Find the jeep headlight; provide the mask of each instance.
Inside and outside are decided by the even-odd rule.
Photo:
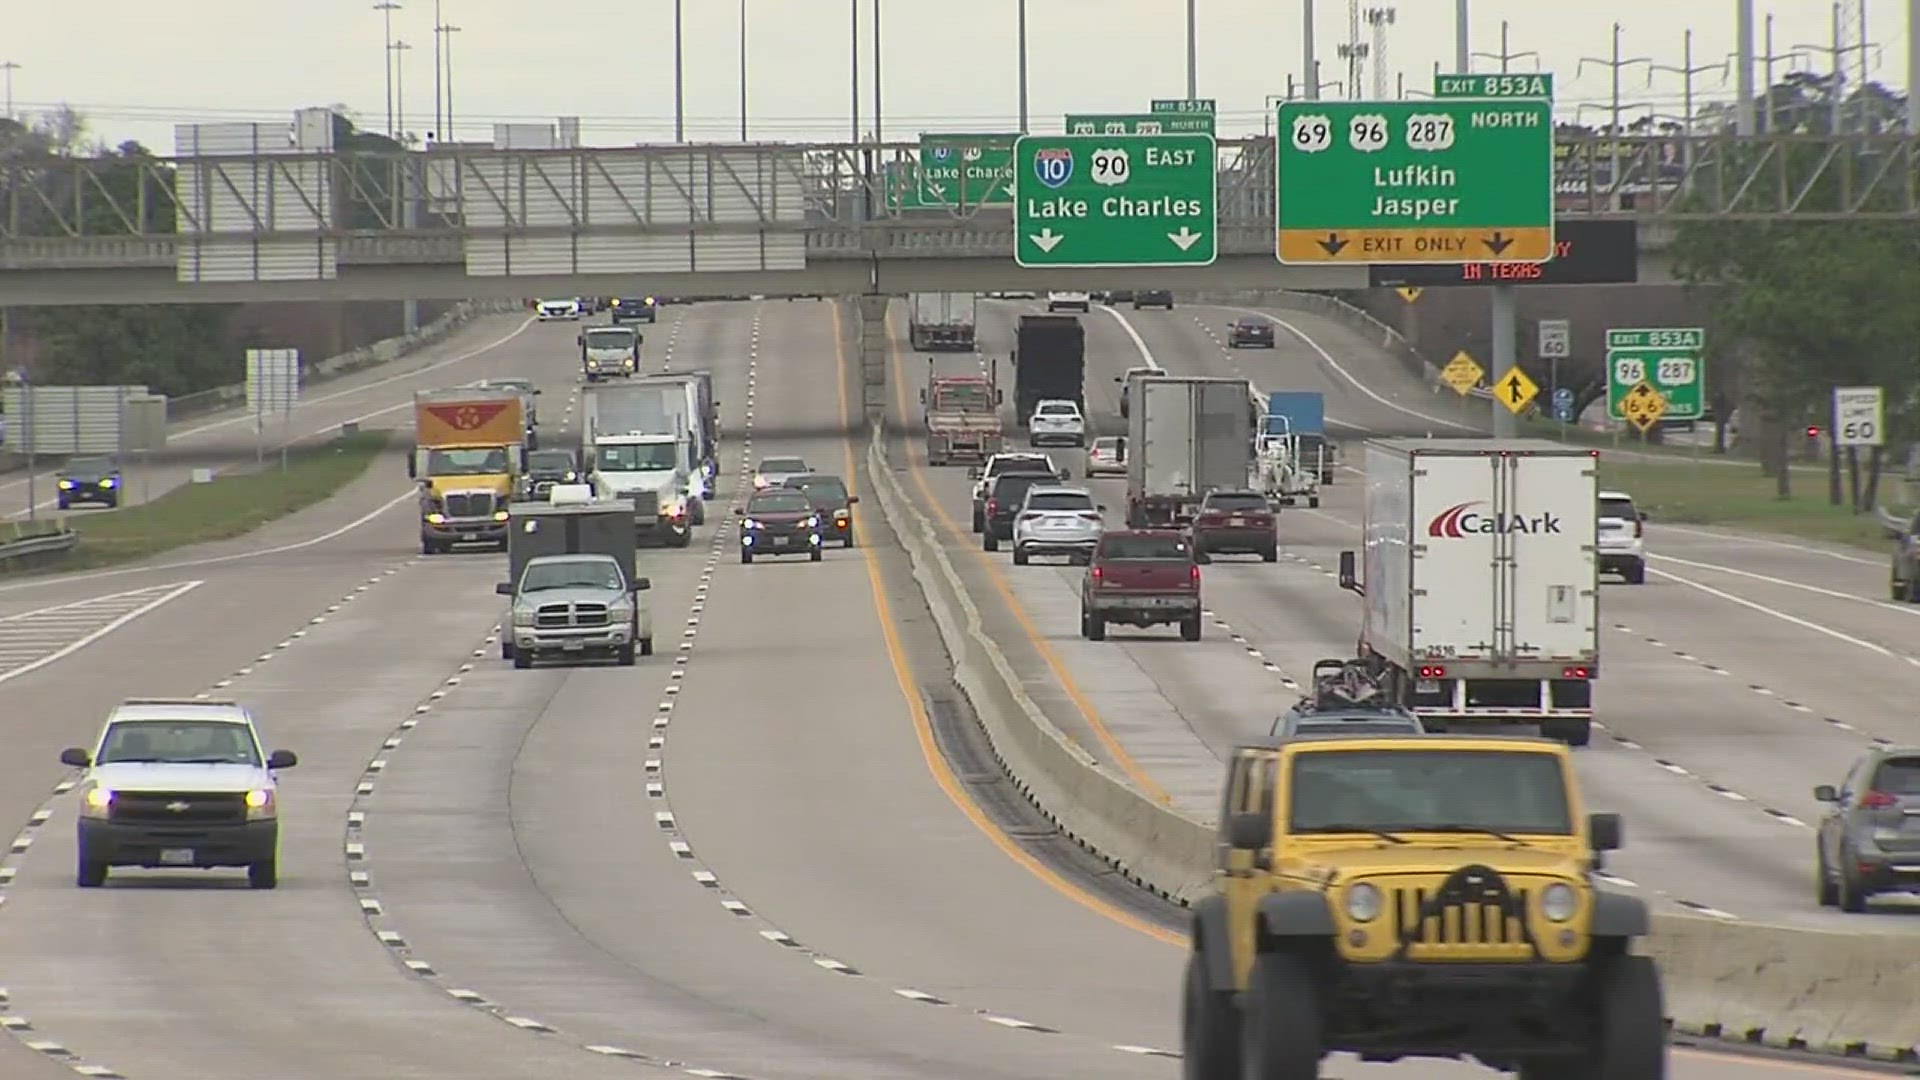
[[[93,787],[86,792],[83,802],[83,816],[101,818],[108,816],[114,797],[114,790],[103,787]]]
[[[1571,919],[1578,910],[1579,900],[1578,895],[1572,887],[1562,883],[1555,883],[1547,886],[1540,894],[1541,913],[1552,922],[1565,922]]]
[[[1370,883],[1362,882],[1349,887],[1346,896],[1346,908],[1349,918],[1357,922],[1370,922],[1379,917],[1383,909],[1383,897],[1381,891]]]
[[[272,818],[276,815],[277,806],[274,790],[269,788],[257,788],[247,791],[245,799],[247,817],[251,820],[260,820]]]

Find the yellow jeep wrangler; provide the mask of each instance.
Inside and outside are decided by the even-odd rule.
[[[1232,758],[1220,820],[1215,891],[1196,906],[1182,1007],[1186,1080],[1314,1080],[1325,1055],[1342,1051],[1372,1062],[1414,1057],[1469,1058],[1528,1080],[1664,1080],[1667,1054],[1660,978],[1652,959],[1630,954],[1631,941],[1648,933],[1649,913],[1640,899],[1595,889],[1592,873],[1622,838],[1617,814],[1584,816],[1569,750],[1557,740],[1480,735],[1331,735],[1242,746]]]

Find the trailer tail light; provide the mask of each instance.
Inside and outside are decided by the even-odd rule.
[[[1860,805],[1865,809],[1887,809],[1896,806],[1899,800],[1896,796],[1885,792],[1875,791],[1868,791],[1862,797]]]
[[[1418,670],[1418,678],[1427,680],[1445,679],[1448,670],[1443,666],[1420,666]]]
[[[1584,666],[1570,666],[1563,669],[1562,678],[1582,680],[1591,678],[1593,673],[1591,668]]]

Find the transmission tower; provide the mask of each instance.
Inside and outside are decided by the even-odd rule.
[[[1347,64],[1346,95],[1349,100],[1359,100],[1362,94],[1362,76],[1370,50],[1368,45],[1362,38],[1362,20],[1360,0],[1348,0],[1348,40],[1337,47],[1337,54]]]
[[[1387,45],[1388,31],[1395,23],[1396,9],[1389,7],[1368,8],[1365,13],[1365,20],[1372,29],[1371,58],[1373,100],[1386,100],[1390,97],[1389,90],[1390,77],[1387,61],[1388,52]]]

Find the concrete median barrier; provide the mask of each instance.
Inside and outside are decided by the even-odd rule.
[[[1152,799],[1067,736],[1044,715],[999,647],[985,632],[981,615],[942,546],[936,527],[905,495],[887,459],[884,434],[876,424],[868,451],[868,468],[881,512],[908,551],[916,578],[955,667],[955,674],[1008,777],[1038,810],[1075,842],[1141,886],[1184,907],[1209,888],[1213,865],[1215,827]],[[1660,913],[1643,948],[1663,967],[1669,1016],[1676,1036],[1895,1062],[1916,1060],[1920,1014],[1911,1004],[1911,987],[1920,984],[1920,937],[1810,930],[1699,916]]]

